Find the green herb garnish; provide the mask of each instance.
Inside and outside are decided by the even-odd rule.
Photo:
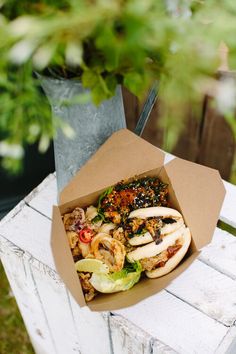
[[[98,200],[98,209],[102,208],[101,207],[102,200],[108,195],[112,192],[114,187],[110,187],[106,189],[100,196]]]

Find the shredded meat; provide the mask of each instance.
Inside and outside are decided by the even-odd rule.
[[[124,231],[122,227],[119,227],[119,228],[113,231],[113,235],[112,235],[114,239],[116,239],[122,243],[123,244],[127,243],[126,242],[126,239],[124,233]]]
[[[91,276],[91,274],[89,273],[79,273],[79,277],[83,291],[85,296],[85,300],[87,301],[91,301],[96,295],[97,293],[95,289],[92,285],[89,280]]]
[[[151,271],[152,269],[156,268],[158,264],[162,264],[164,265],[168,260],[167,255],[167,251],[163,251],[158,255],[153,257],[141,259],[140,262],[142,266],[143,270]]]
[[[137,218],[133,218],[130,223],[131,228],[133,233],[135,233],[139,230],[141,225],[143,225],[144,227],[145,221],[144,219]]]
[[[161,219],[157,218],[150,218],[148,219],[147,219],[145,223],[145,227],[153,237],[156,235],[156,231],[162,227],[162,223]]]
[[[156,217],[146,219],[136,218],[128,219],[124,226],[125,231],[124,232],[126,239],[128,240],[134,236],[143,234],[148,231],[150,233],[154,240],[158,239],[160,235],[160,227],[161,229],[163,223],[161,219],[157,217]]]
[[[145,270],[150,271],[159,267],[163,267],[170,258],[173,257],[182,246],[178,244],[177,244],[173,246],[169,246],[166,250],[162,252],[158,255],[153,257],[147,258],[140,260],[143,270]]]

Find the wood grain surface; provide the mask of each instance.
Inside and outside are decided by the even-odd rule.
[[[228,180],[230,176],[233,164],[236,148],[236,142],[232,130],[224,117],[217,112],[213,107],[211,98],[207,97],[203,97],[202,102],[202,109],[199,108],[198,113],[194,112],[190,104],[186,108],[184,114],[184,121],[183,128],[176,143],[170,152],[179,157],[211,167],[219,170],[222,178]],[[160,124],[161,110],[161,102],[157,101],[154,106],[146,127],[142,136],[148,141],[157,147],[164,148],[165,131]],[[144,103],[140,101],[128,91],[124,89],[123,92],[124,105],[128,128],[133,130]],[[176,121],[175,124],[181,124]]]

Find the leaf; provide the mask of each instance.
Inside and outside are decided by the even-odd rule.
[[[43,134],[40,139],[39,141],[39,145],[38,147],[40,152],[42,153],[46,152],[48,148],[50,143],[50,139],[48,135],[44,134]]]
[[[99,85],[95,86],[92,90],[92,100],[94,104],[98,106],[102,101],[108,98],[108,95],[107,94],[101,86],[102,85]]]
[[[93,274],[90,280],[91,284],[93,285],[95,289],[103,293],[110,293],[127,290],[133,287],[139,280],[142,272],[142,268],[139,262],[135,262],[137,263],[127,265],[120,271],[108,274],[97,273],[93,273]]]
[[[144,82],[144,77],[138,73],[136,72],[131,72],[124,75],[124,85],[133,93],[137,96],[141,96],[140,95],[144,90],[145,87]]]
[[[17,42],[13,47],[12,47],[9,53],[9,58],[11,62],[15,64],[20,65],[26,62],[30,57],[36,48],[37,46],[37,42],[32,40],[26,40],[28,39]]]
[[[18,159],[16,159],[9,157],[4,157],[1,163],[3,168],[10,172],[13,175],[18,175],[22,172],[23,166],[22,162],[23,162],[22,158]]]
[[[111,274],[110,277],[111,279],[115,280],[124,278],[130,273],[135,273],[140,274],[142,271],[142,267],[139,261],[137,261],[133,263],[128,263],[128,261],[122,270]]]
[[[113,75],[109,75],[105,78],[105,82],[108,89],[111,93],[113,95],[114,95],[117,84],[117,80],[115,76]]]
[[[72,67],[80,66],[83,61],[83,51],[82,47],[79,43],[73,42],[69,42],[67,45],[65,55],[67,64]]]
[[[24,155],[24,151],[22,146],[18,144],[11,144],[6,141],[1,141],[0,144],[0,156],[4,157],[8,157],[14,159],[21,159]]]
[[[53,43],[47,43],[47,44],[42,46],[38,48],[34,54],[32,59],[34,66],[37,70],[41,70],[48,66],[48,65],[52,58],[56,49],[56,45]]]
[[[87,70],[83,72],[82,77],[82,83],[85,88],[93,88],[99,81],[98,74],[90,70]]]
[[[36,29],[38,21],[32,16],[29,16],[24,14],[24,16],[19,17],[12,21],[9,25],[9,30],[11,35],[16,36],[18,37],[27,35],[28,33],[32,33],[32,31]]]

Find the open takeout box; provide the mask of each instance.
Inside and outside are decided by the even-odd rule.
[[[225,193],[224,187],[218,171],[176,157],[164,166],[164,153],[160,150],[126,129],[122,129],[111,136],[81,169],[64,189],[61,193],[59,206],[54,206],[53,211],[51,245],[57,270],[62,279],[77,302],[81,306],[87,305],[91,310],[98,311],[112,310],[132,305],[151,295],[156,293],[164,288],[175,278],[189,266],[199,253],[200,249],[211,241]],[[169,185],[169,198],[172,205],[183,214],[184,219],[192,234],[192,241],[188,253],[180,264],[170,273],[160,278],[154,279],[143,279],[130,290],[112,294],[100,294],[90,302],[86,304],[71,252],[62,220],[61,215],[72,210],[77,206],[84,207],[92,204],[96,204],[98,196],[107,188],[123,179],[136,176],[157,176]]]

